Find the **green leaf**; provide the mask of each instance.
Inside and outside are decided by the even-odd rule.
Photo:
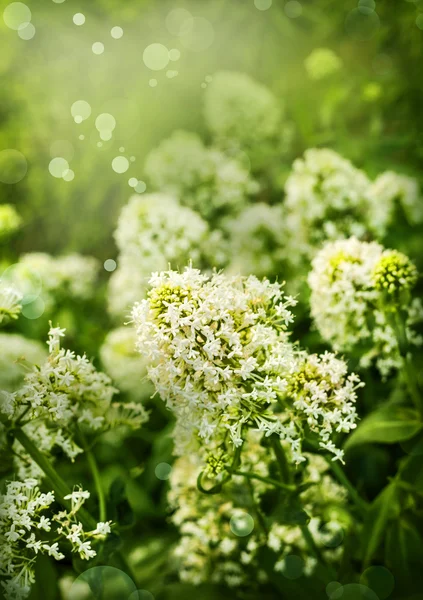
[[[395,481],[393,481],[378,495],[371,505],[364,522],[362,533],[362,546],[363,564],[367,566],[378,549],[385,535],[387,524],[398,517],[401,509],[400,504],[400,493]]]
[[[389,444],[408,440],[417,434],[422,428],[422,424],[416,411],[412,409],[392,404],[375,411],[361,421],[356,429],[348,438],[344,446],[346,450],[358,445],[368,443],[384,443]]]
[[[421,558],[423,554],[423,540],[419,532],[421,528],[421,522],[417,525],[408,519],[404,518],[396,521],[390,525],[386,538],[386,545],[385,558],[388,566],[392,570],[396,580],[398,588],[408,587],[410,582],[416,581],[416,578],[422,579],[421,572]]]

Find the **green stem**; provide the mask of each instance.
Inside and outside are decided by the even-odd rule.
[[[291,483],[293,480],[292,474],[287,460],[285,452],[280,442],[280,438],[275,435],[270,436],[270,440],[277,462],[279,470],[283,480],[288,483]]]
[[[368,503],[360,496],[352,484],[347,477],[342,468],[338,463],[332,460],[329,456],[325,455],[324,457],[332,471],[335,476],[338,480],[348,491],[351,498],[354,502],[359,510],[364,514],[366,513],[369,507]]]
[[[99,522],[105,522],[107,519],[106,500],[100,474],[95,456],[87,444],[86,439],[83,433],[80,430],[79,432],[82,443],[95,484],[99,505]]]
[[[23,430],[18,428],[13,431],[15,437],[21,444],[32,458],[43,471],[55,494],[58,501],[67,507],[71,507],[71,502],[63,498],[73,492],[57,472],[46,457],[41,453],[32,441]],[[97,527],[97,523],[89,513],[82,506],[78,511],[78,518],[87,530],[92,530]]]
[[[244,471],[231,470],[231,474],[234,475],[242,476],[248,479],[254,479],[259,480],[272,486],[277,487],[286,491],[292,492],[296,490],[296,487],[293,485],[285,484],[276,480],[258,475],[259,474],[252,473],[242,472]]]
[[[13,430],[13,434],[44,473],[56,495],[56,499],[62,504],[67,507],[71,508],[71,502],[63,498],[73,492],[57,472],[46,457],[42,454],[22,429],[17,428]],[[82,506],[78,511],[78,518],[82,524],[88,531],[96,529],[97,523],[95,519]],[[125,572],[137,583],[136,579],[131,569],[121,552],[117,551],[111,557],[116,566]]]
[[[416,376],[416,371],[412,363],[410,355],[410,345],[407,334],[405,317],[397,309],[393,315],[392,324],[397,338],[399,351],[402,359],[404,368],[403,373],[410,396],[414,403],[419,413],[423,418],[423,399]]]

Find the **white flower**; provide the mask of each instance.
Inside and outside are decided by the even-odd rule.
[[[138,337],[137,348],[150,362],[149,375],[158,391],[177,418],[175,436],[177,453],[185,452],[188,446],[203,439],[210,449],[221,444],[228,434],[234,446],[242,445],[242,423],[273,429],[276,418],[272,413],[278,399],[275,389],[280,387],[279,377],[287,373],[292,365],[293,355],[284,324],[290,321],[293,301],[284,297],[280,285],[250,277],[228,277],[223,274],[205,275],[193,268],[186,268],[183,273],[172,271],[153,273],[150,281],[151,287],[148,297],[135,306],[132,314]],[[282,437],[287,430],[281,420],[277,420],[277,429]]]
[[[7,285],[0,280],[0,325],[10,320],[17,319],[22,309],[22,294],[14,287]]]
[[[361,365],[364,367],[374,360],[382,375],[386,376],[392,370],[401,366],[398,344],[395,334],[382,307],[382,293],[375,285],[374,272],[379,263],[392,254],[386,255],[382,246],[374,242],[362,242],[353,237],[349,239],[327,243],[316,256],[312,263],[312,269],[307,280],[311,290],[310,304],[312,317],[323,339],[330,343],[335,350],[359,353]],[[415,298],[401,308],[407,313],[407,335],[411,344],[419,344],[420,340],[413,329],[414,324],[423,321],[423,309],[419,299]]]

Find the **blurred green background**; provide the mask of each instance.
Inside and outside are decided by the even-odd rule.
[[[0,57],[0,149],[16,149],[26,158],[28,170],[24,178],[15,184],[0,183],[0,203],[15,204],[24,224],[13,238],[0,246],[1,259],[13,263],[21,253],[38,251],[60,254],[74,251],[96,257],[102,262],[117,255],[112,235],[119,212],[132,193],[128,178],[144,179],[143,164],[147,153],[176,129],[195,131],[207,140],[202,113],[207,78],[220,69],[245,72],[274,91],[284,109],[286,123],[292,124],[292,138],[288,149],[271,171],[273,193],[282,195],[283,185],[294,159],[311,146],[331,146],[372,176],[389,169],[412,175],[422,183],[423,140],[422,79],[423,1],[322,0],[275,1],[264,11],[265,0],[180,0],[102,0],[78,1],[26,0],[36,32],[31,40],[23,40],[0,19],[2,50]],[[149,425],[124,443],[125,461],[116,466],[115,455],[121,441],[109,438],[98,450],[105,485],[122,478],[138,525],[127,543],[140,577],[137,584],[164,598],[183,598],[200,592],[202,598],[214,598],[215,590],[164,587],[166,550],[177,534],[166,525],[165,483],[153,474],[156,464],[171,461],[170,420],[161,403],[156,403]],[[96,297],[87,304],[62,306],[57,318],[70,331],[67,344],[94,357],[111,325],[105,310],[105,287],[109,274],[103,269]],[[357,470],[369,495],[376,495],[396,459],[378,447],[363,470],[364,456],[356,458]],[[342,61],[342,68],[329,79],[317,80],[310,78],[303,63],[314,48],[331,48]],[[143,62],[144,49],[154,42],[180,51],[181,58],[159,71],[151,71]],[[189,42],[174,34],[169,12],[183,8],[200,20],[197,38]],[[43,567],[44,576],[34,589],[32,598],[56,599],[57,588],[50,584],[58,575]],[[68,182],[50,175],[49,163],[57,154],[66,158],[76,177]],[[112,140],[100,142],[95,116],[107,112],[116,118]],[[12,327],[30,336],[45,338],[48,318],[37,323],[22,319]],[[91,104],[91,116],[78,125],[71,115],[71,105],[81,99]],[[136,158],[125,173],[115,173],[110,163],[124,147],[123,155]],[[421,231],[416,231],[407,242],[414,260],[422,266]],[[90,486],[82,465],[66,465],[71,476]],[[71,18],[80,11],[87,17],[83,26],[76,26]],[[113,39],[109,33],[114,26],[123,27],[123,38]],[[91,51],[93,42],[103,42],[105,51],[98,56]],[[66,574],[67,564],[57,567],[60,575]],[[178,70],[177,76],[167,77],[166,70]],[[0,1],[0,14],[10,2]]]

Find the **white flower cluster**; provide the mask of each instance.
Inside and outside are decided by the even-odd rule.
[[[145,171],[149,180],[156,189],[175,196],[183,205],[188,206],[199,213],[207,220],[220,218],[224,215],[238,210],[246,204],[250,195],[258,191],[258,185],[250,177],[248,172],[239,161],[213,148],[207,148],[196,134],[177,130],[171,137],[165,140],[147,156],[145,167]]]
[[[0,326],[11,320],[18,318],[19,315],[22,309],[22,294],[14,287],[3,284],[0,279]]]
[[[266,581],[268,574],[260,569],[257,558],[260,551],[267,546],[275,555],[274,569],[284,572],[286,555],[293,554],[302,558],[304,576],[311,576],[318,562],[310,553],[299,525],[284,520],[280,512],[276,518],[260,520],[262,498],[272,492],[272,486],[257,480],[246,481],[243,476],[234,476],[231,482],[226,484],[219,494],[210,496],[199,493],[196,486],[197,475],[201,469],[201,461],[198,456],[177,458],[171,473],[168,500],[173,512],[171,519],[180,532],[181,537],[173,552],[175,566],[182,581],[195,585],[207,582],[223,583],[231,587],[244,587],[253,588],[261,581]],[[343,534],[352,526],[345,508],[347,500],[346,490],[335,482],[327,472],[328,466],[322,457],[306,454],[307,463],[301,474],[307,489],[299,494],[301,502],[310,518],[309,526],[316,544],[326,561],[337,564],[341,559]],[[242,453],[240,470],[249,473],[254,472],[267,478],[274,465],[268,450],[260,445],[258,435],[250,431]],[[272,499],[277,503],[277,495]],[[245,523],[249,529],[245,533]]]
[[[59,546],[59,542],[70,544],[73,552],[78,553],[81,559],[89,560],[97,555],[91,544],[91,540],[104,538],[110,531],[110,523],[98,523],[96,529],[86,533],[76,514],[90,493],[79,489],[65,498],[72,501],[71,511],[53,512],[52,505],[55,501],[54,492],[41,493],[34,478],[23,481],[14,481],[7,484],[5,494],[0,495],[0,574],[4,579],[1,584],[7,600],[21,600],[28,597],[32,585],[35,581],[34,567],[37,554],[45,554],[59,561],[66,558]]]
[[[304,260],[312,258],[320,247],[322,242],[350,237],[383,239],[395,223],[398,206],[412,225],[423,221],[423,206],[417,180],[391,171],[382,174],[373,182],[350,162],[331,149],[321,149],[308,149],[303,157],[294,161],[293,169],[285,184],[284,229],[286,260],[296,267]]]
[[[74,352],[60,348],[60,338],[64,336],[64,330],[57,327],[50,329],[48,342],[50,353],[46,362],[40,366],[36,366],[26,375],[23,386],[12,394],[3,393],[0,407],[0,411],[12,424],[18,420],[27,434],[44,452],[48,453],[54,445],[59,446],[71,460],[82,451],[76,439],[78,427],[86,428],[93,433],[100,433],[116,426],[138,428],[148,417],[142,405],[131,403],[112,402],[112,398],[117,390],[113,388],[108,376],[96,370],[90,361],[84,356],[77,356]],[[31,461],[16,440],[14,444],[18,455],[24,458],[30,466]]]
[[[21,385],[28,370],[28,365],[39,365],[45,361],[47,357],[47,352],[43,344],[38,341],[26,338],[20,334],[4,333],[0,333],[0,389],[11,392],[17,389]]]
[[[247,151],[274,138],[278,135],[281,123],[281,113],[280,104],[273,94],[264,86],[242,73],[222,71],[213,75],[213,79],[208,85],[205,95],[205,107],[204,112],[206,124],[218,144],[224,147],[240,148]]]
[[[92,297],[99,268],[99,264],[96,258],[74,254],[55,257],[45,253],[29,253],[22,256],[19,262],[18,276],[21,280],[21,285],[25,286],[25,272],[29,278],[38,278],[42,284],[42,298],[49,310],[59,301],[70,298],[84,300]]]
[[[373,360],[384,377],[391,371],[401,366],[401,362],[396,335],[388,319],[386,311],[383,306],[383,291],[377,288],[374,274],[380,262],[385,260],[384,248],[376,242],[363,242],[353,237],[349,239],[327,243],[314,259],[308,281],[311,291],[311,314],[322,338],[331,344],[336,351],[356,352],[360,357],[361,367],[367,367]],[[419,299],[415,298],[401,307],[406,313],[407,336],[410,343],[417,345],[422,343],[421,337],[415,334],[413,326],[423,320],[423,308]],[[407,283],[405,279],[398,278],[399,286]]]
[[[248,274],[253,274],[258,277],[276,277],[282,270],[283,260],[285,256],[284,243],[284,224],[283,211],[281,205],[273,206],[260,202],[245,208],[237,217],[229,219],[223,225],[229,239],[229,251],[230,261],[227,271],[235,273]]]
[[[118,260],[119,266],[110,279],[109,292],[109,309],[112,314],[121,317],[127,315],[133,303],[145,294],[150,274],[154,269],[166,269],[170,262],[176,266],[183,266],[192,261],[197,264],[202,260],[204,248],[209,244],[213,247],[216,241],[210,234],[207,223],[195,212],[189,208],[181,206],[179,202],[171,196],[163,194],[149,194],[144,196],[137,195],[132,197],[127,205],[122,209],[115,234],[116,242],[120,252]],[[215,253],[219,254],[219,249],[215,247]],[[220,263],[217,257],[216,264]]]
[[[286,182],[285,189],[285,226],[287,259],[294,265],[306,258],[312,257],[321,242],[327,239],[343,238],[352,235],[360,237],[369,231],[371,225],[369,221],[369,207],[368,190],[371,182],[364,173],[354,167],[352,163],[330,149],[308,149],[302,158],[294,161],[293,169]]]
[[[383,235],[394,224],[398,207],[404,213],[409,223],[413,225],[423,222],[423,199],[419,189],[418,183],[414,178],[391,171],[387,171],[378,176],[371,185],[368,194],[371,199],[370,211],[371,211],[370,217],[379,232]]]
[[[146,365],[139,354],[136,350],[136,334],[134,328],[129,326],[112,329],[107,335],[100,349],[100,358],[105,371],[109,375],[120,390],[129,394],[131,398],[140,400],[148,398],[152,395],[153,391],[151,384],[147,378],[147,370]]]
[[[347,365],[344,361],[337,358],[334,354],[327,352],[320,356],[315,354],[308,355],[304,352],[300,352],[296,360],[296,365],[287,379],[286,395],[287,401],[286,412],[290,411],[292,401],[295,410],[292,415],[293,419],[303,418],[310,430],[318,436],[321,447],[334,454],[335,458],[342,461],[344,452],[335,445],[333,438],[338,433],[348,433],[356,427],[357,413],[355,404],[357,399],[356,390],[364,385],[354,373],[348,375]]]
[[[326,448],[335,454],[335,459],[343,456],[330,441],[331,431],[347,431],[353,427],[357,380],[354,376],[347,378],[345,366],[331,355],[306,360],[310,381],[305,391],[300,389],[302,372],[305,368],[288,340],[287,326],[294,319],[289,309],[296,304],[293,298],[284,296],[281,285],[254,277],[228,276],[222,274],[206,275],[193,268],[186,268],[183,273],[171,271],[152,274],[148,298],[135,305],[132,314],[138,337],[137,348],[149,361],[148,373],[158,392],[176,416],[175,441],[177,455],[205,444],[211,453],[224,446],[229,453],[243,444],[246,428],[254,428],[268,436],[275,433],[290,447],[293,461],[298,463],[304,460],[300,445],[304,436],[303,425],[308,423],[311,429],[318,432]],[[295,396],[295,403],[286,402],[287,392]]]
[[[318,81],[328,78],[338,72],[342,67],[342,61],[334,51],[328,48],[315,48],[304,61],[305,68],[311,80]]]
[[[0,204],[0,241],[7,238],[17,230],[20,226],[22,221],[14,206],[10,204]]]

